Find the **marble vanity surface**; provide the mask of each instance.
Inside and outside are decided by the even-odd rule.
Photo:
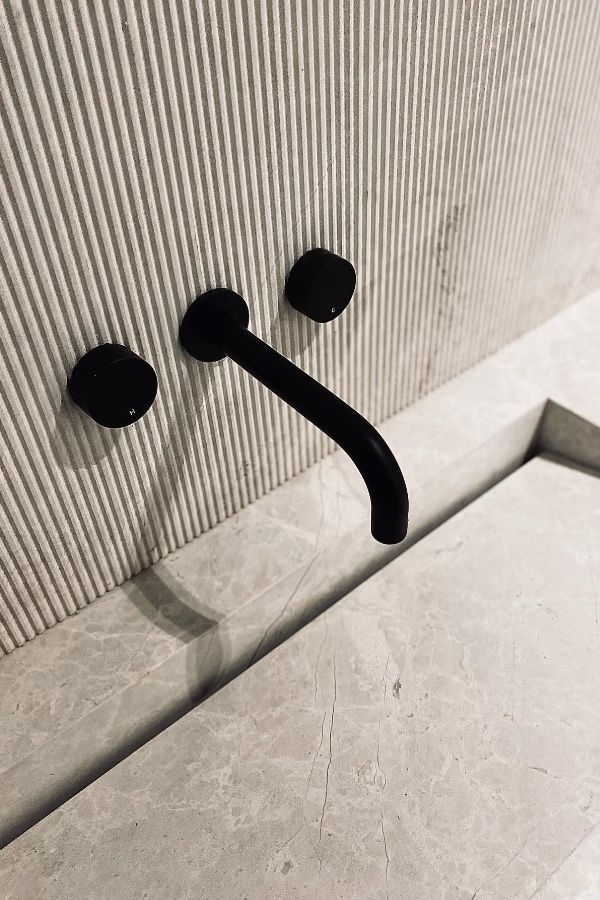
[[[479,900],[596,898],[600,890],[600,477],[541,455],[526,464],[414,546],[241,675],[0,852],[0,884],[5,898],[179,898],[386,898]]]
[[[328,458],[12,654],[0,659],[0,846],[184,714],[209,693],[239,673],[368,576],[521,463],[532,443],[600,468],[600,443],[596,423],[600,423],[600,367],[598,363],[600,295],[595,293],[380,426],[403,468],[412,498],[409,538],[398,548],[383,548],[370,538],[368,497],[359,476],[342,452]]]

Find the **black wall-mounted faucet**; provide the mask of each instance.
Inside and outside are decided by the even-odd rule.
[[[375,428],[357,412],[326,388],[249,331],[249,312],[247,304],[241,296],[227,288],[207,291],[194,300],[184,315],[179,334],[181,345],[192,357],[204,362],[215,361],[228,356],[325,433],[349,454],[365,481],[371,500],[371,531],[374,538],[383,544],[397,544],[407,535],[409,501],[404,477],[392,452]],[[328,308],[334,310],[335,302],[330,302]]]

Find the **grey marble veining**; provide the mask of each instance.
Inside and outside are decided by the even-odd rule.
[[[343,528],[356,527],[365,514],[367,499],[357,499],[333,456],[303,476],[304,509],[299,516],[300,504],[277,504],[270,496],[150,568],[94,604],[6,658],[0,663],[0,794],[0,842],[10,839],[13,829],[39,815],[55,797],[75,792],[91,771],[103,770],[199,700],[216,677],[224,677],[243,655],[245,626],[225,630],[229,617],[244,613],[244,607],[291,575],[296,580],[314,562],[315,554]],[[299,499],[301,488],[292,484],[289,494]],[[76,666],[78,679],[66,677]]]
[[[91,616],[91,606],[3,660],[0,665],[0,771],[44,742],[54,732],[80,718],[148,672],[174,652],[227,617],[243,600],[247,601],[309,558],[313,547],[308,534],[248,509],[243,523],[261,542],[284,551],[258,556],[251,545],[240,539],[240,524],[237,516],[197,541],[191,549],[183,548],[113,591]]]
[[[534,459],[447,522],[243,674],[2,851],[0,873],[6,900],[22,898],[131,898],[395,897],[494,900],[595,896],[600,818],[600,545],[600,478],[546,458]]]
[[[368,499],[359,476],[345,455],[338,452],[190,544],[0,662],[0,835],[9,833],[14,824],[39,816],[39,810],[73,791],[198,701],[205,692],[236,674],[391,557],[390,550],[374,543],[368,534]],[[529,334],[385,423],[380,429],[402,462],[411,491],[411,542],[521,462],[533,435],[548,395],[593,422],[600,422],[600,371],[597,364],[597,334],[600,327],[600,295],[594,295]],[[579,444],[566,448],[592,463],[597,457],[596,427],[587,423],[583,429],[568,428],[567,438],[579,435]],[[554,417],[547,436],[554,451],[565,444],[564,419]],[[76,668],[78,678],[64,677]]]

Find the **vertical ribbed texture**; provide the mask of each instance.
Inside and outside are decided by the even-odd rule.
[[[230,285],[250,302],[252,329],[377,423],[600,284],[600,4],[595,0],[462,0],[431,3],[394,0],[199,0],[7,1],[0,12],[0,651],[8,652],[324,456],[332,443],[229,362],[203,367],[183,356],[177,345],[178,322],[191,299],[207,287]],[[100,430],[75,409],[64,395],[67,375],[84,351],[107,340],[128,344],[156,366],[160,394],[150,414],[120,433]],[[357,295],[341,320],[317,327],[286,306],[281,293],[287,271],[300,253],[319,244],[347,256],[358,269]]]

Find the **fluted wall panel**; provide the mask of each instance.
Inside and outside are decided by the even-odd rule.
[[[41,0],[7,3],[0,10],[0,650],[8,652],[329,453],[332,443],[228,361],[203,367],[183,355],[177,345],[178,322],[191,299],[205,288],[228,284],[248,298],[252,329],[377,423],[600,284],[600,4],[595,0],[438,0],[195,0]],[[66,377],[85,350],[108,340],[127,344],[155,365],[160,393],[148,416],[124,431],[103,431],[80,413],[65,396]],[[356,297],[340,320],[318,327],[286,306],[282,287],[292,262],[311,246],[325,246],[351,259],[359,272]]]

